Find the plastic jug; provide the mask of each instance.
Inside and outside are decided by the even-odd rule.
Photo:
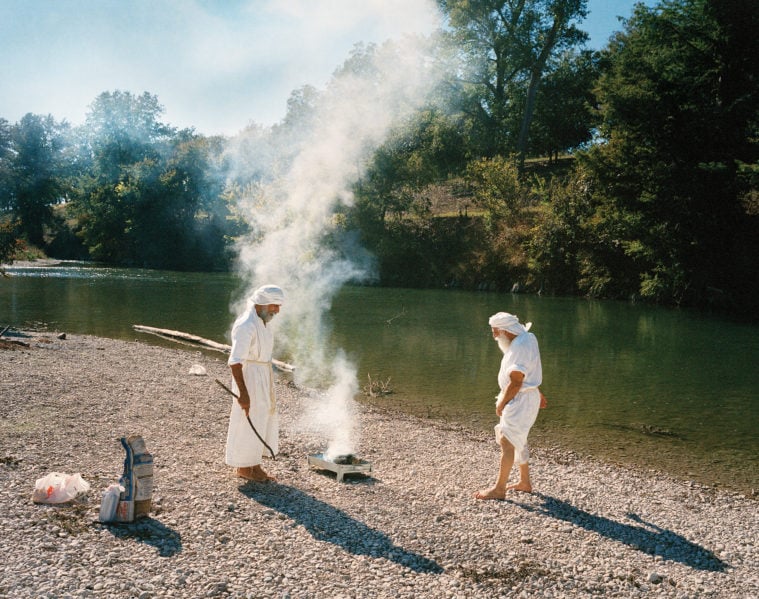
[[[99,515],[99,520],[102,522],[111,522],[115,520],[119,500],[121,494],[125,490],[123,486],[114,483],[108,486],[108,488],[104,491],[101,503]]]

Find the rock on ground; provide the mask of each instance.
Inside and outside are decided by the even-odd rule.
[[[394,413],[369,405],[359,405],[360,456],[372,463],[373,475],[350,477],[340,484],[333,474],[311,469],[306,457],[323,450],[325,440],[301,425],[305,408],[318,398],[286,381],[277,382],[281,415],[281,455],[264,466],[279,478],[277,483],[243,483],[222,463],[230,398],[213,381],[229,379],[224,355],[70,334],[65,340],[34,333],[26,339],[30,347],[4,343],[0,356],[0,597],[305,597],[651,597],[759,597],[758,513],[756,499],[667,478],[658,472],[638,472],[588,460],[548,447],[533,447],[533,494],[512,494],[504,501],[475,501],[472,492],[493,482],[499,454],[492,438],[456,425]],[[124,455],[118,438],[133,433],[142,435],[155,459],[153,513],[133,524],[107,525],[97,521],[102,491],[121,476]],[[82,474],[92,490],[71,503],[57,506],[34,504],[31,500],[35,480],[52,471]],[[195,364],[205,368],[205,377],[188,374]]]

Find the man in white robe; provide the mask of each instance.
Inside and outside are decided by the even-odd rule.
[[[266,285],[257,289],[249,300],[246,310],[237,319],[233,325],[231,336],[232,345],[228,361],[234,381],[234,389],[238,397],[232,404],[227,438],[225,461],[227,465],[235,467],[237,476],[259,482],[275,479],[261,467],[264,445],[251,428],[248,416],[259,434],[276,455],[278,448],[278,419],[272,365],[273,335],[267,324],[279,310],[284,301],[284,293],[278,286]]]
[[[538,343],[534,334],[528,332],[531,324],[522,325],[516,316],[505,312],[499,312],[489,319],[493,336],[503,354],[498,377],[500,392],[496,398],[496,413],[500,419],[495,428],[496,440],[502,449],[497,480],[493,487],[475,492],[476,499],[504,499],[508,490],[532,492],[529,469],[529,451],[527,443],[528,434],[536,419],[540,408],[545,406],[545,400],[539,389],[542,379],[542,368]],[[507,486],[509,476],[515,461],[519,467],[520,478],[516,484]]]

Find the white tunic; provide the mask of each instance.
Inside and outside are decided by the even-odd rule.
[[[539,386],[542,382],[542,367],[537,339],[533,333],[525,332],[513,339],[508,350],[503,356],[497,380],[502,391],[510,383],[510,372],[519,371],[525,375],[519,393],[505,406],[496,429],[496,435],[501,434],[515,447],[515,463],[524,465],[529,459],[529,451],[527,443],[528,434],[538,415],[540,403]]]
[[[228,365],[242,364],[244,380],[251,400],[249,415],[256,429],[275,453],[278,453],[278,417],[271,364],[273,345],[273,336],[251,304],[248,308],[235,322],[232,329],[232,344]],[[254,433],[236,399],[233,397],[228,431],[225,460],[227,465],[235,467],[245,467],[259,465],[265,452],[268,456],[268,451]],[[237,385],[233,382],[233,389],[238,393]]]

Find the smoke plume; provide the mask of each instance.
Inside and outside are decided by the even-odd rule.
[[[355,452],[358,443],[353,401],[359,387],[355,367],[342,350],[331,348],[327,315],[335,295],[345,283],[366,281],[373,276],[372,258],[347,235],[338,235],[336,213],[353,202],[351,189],[361,175],[364,164],[389,133],[426,102],[435,81],[423,38],[409,37],[377,47],[359,47],[322,92],[306,87],[290,98],[288,117],[272,131],[252,128],[234,140],[226,159],[241,173],[256,173],[248,180],[239,208],[252,230],[239,244],[239,269],[251,288],[268,283],[280,285],[286,292],[286,301],[272,325],[275,329],[275,351],[282,352],[296,366],[296,383],[319,390],[304,421],[326,438],[330,455]]]

